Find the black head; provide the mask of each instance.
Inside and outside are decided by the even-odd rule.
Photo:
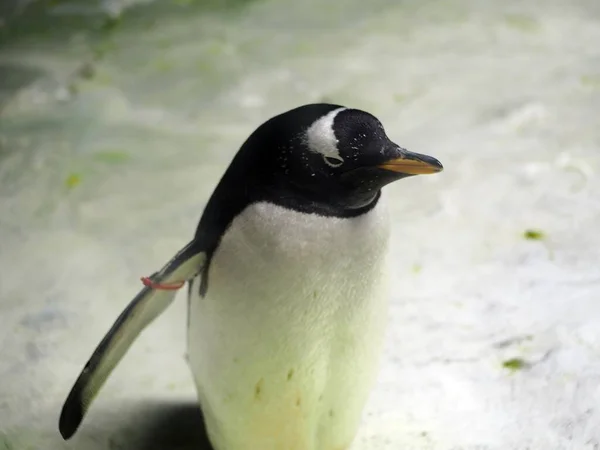
[[[252,202],[267,201],[299,211],[337,217],[350,217],[359,215],[369,210],[377,203],[382,187],[394,181],[413,175],[435,173],[442,170],[442,163],[431,157],[409,152],[392,142],[387,136],[379,120],[364,111],[328,104],[311,104],[294,109],[272,118],[257,128],[241,147],[208,202],[196,231],[194,242],[197,249],[207,253],[207,262],[203,270],[200,291],[203,296],[208,288],[208,266],[223,234],[233,219]]]
[[[392,182],[409,176],[440,172],[443,168],[440,162],[431,157],[410,152],[394,143],[388,138],[380,121],[372,115],[363,111],[330,104],[311,104],[294,109],[274,117],[263,124],[247,139],[229,169],[243,178],[236,181],[237,186],[243,180],[246,189],[257,200],[261,199],[273,201],[297,209],[329,215],[355,215],[378,199],[381,188]]]

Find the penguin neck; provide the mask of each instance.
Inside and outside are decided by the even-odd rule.
[[[367,213],[373,209],[379,203],[382,191],[378,190],[375,195],[360,206],[356,207],[347,207],[340,203],[329,201],[321,201],[299,194],[287,192],[273,192],[267,191],[260,195],[256,199],[256,201],[267,201],[294,211],[301,212],[307,214],[314,214],[327,217],[348,218],[357,217]]]

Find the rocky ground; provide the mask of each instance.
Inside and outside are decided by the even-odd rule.
[[[389,189],[393,209],[395,290],[384,365],[353,450],[597,450],[600,444],[600,3],[593,0],[558,1],[384,0],[338,2],[277,0],[191,2],[181,0],[137,5],[122,11],[117,2],[38,4],[2,23],[0,37],[0,449],[204,449],[192,383],[184,358],[185,295],[140,338],[101,392],[77,436],[65,444],[57,433],[57,418],[66,393],[98,341],[140,286],[139,277],[151,273],[190,238],[209,194],[239,145],[260,122],[279,112],[310,101],[329,101],[368,110],[381,119],[391,138],[408,149],[437,156],[445,166],[444,174],[401,181]]]

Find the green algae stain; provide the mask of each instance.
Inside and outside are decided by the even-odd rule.
[[[596,89],[600,89],[600,74],[596,74],[594,75],[587,75],[581,76],[580,81],[583,86],[590,88]]]
[[[226,43],[216,40],[210,42],[205,45],[205,50],[208,55],[213,56],[218,56],[224,54],[227,48]]]
[[[117,44],[110,40],[104,40],[97,44],[92,47],[92,54],[95,60],[100,60],[108,54],[117,50]]]
[[[94,159],[100,162],[111,164],[122,164],[130,160],[130,155],[125,152],[116,150],[114,151],[105,151],[99,152],[94,155]]]
[[[197,70],[201,73],[203,74],[210,73],[213,69],[213,63],[205,60],[201,60],[196,63]]]
[[[89,81],[86,82],[88,86],[98,85],[101,86],[106,86],[110,85],[113,81],[112,77],[107,72],[101,71],[99,71],[95,73],[94,78]]]
[[[402,103],[406,102],[409,98],[409,95],[400,93],[397,93],[393,95],[393,100],[397,103]]]
[[[502,363],[502,367],[513,372],[524,369],[527,367],[527,363],[522,359],[518,358],[512,358],[507,360]]]
[[[160,72],[167,72],[173,70],[174,66],[174,63],[164,58],[163,58],[156,60],[154,63],[154,67]]]
[[[121,17],[119,16],[110,16],[105,19],[100,26],[100,30],[104,32],[110,32],[116,29],[121,23]]]
[[[71,173],[73,174],[68,175],[64,182],[65,186],[69,189],[72,189],[76,187],[81,184],[81,177],[80,175],[76,173]]]
[[[422,270],[422,265],[416,263],[412,265],[411,270],[414,274],[419,274]]]
[[[529,16],[520,14],[508,14],[504,16],[504,21],[507,26],[518,31],[526,33],[533,33],[539,31],[540,27],[539,22],[535,19]]]
[[[528,229],[524,231],[523,236],[526,240],[538,240],[536,241],[542,240],[545,238],[545,234],[543,231],[536,229]]]
[[[293,51],[294,55],[307,55],[314,54],[315,52],[315,46],[313,42],[305,41],[300,41],[295,44]]]

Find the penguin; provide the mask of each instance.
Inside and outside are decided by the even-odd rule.
[[[98,391],[141,332],[172,303],[178,290],[188,283],[187,354],[208,436],[214,450],[348,450],[355,437],[366,402],[376,380],[387,321],[390,225],[383,188],[392,182],[416,175],[442,172],[442,163],[430,156],[411,152],[390,141],[380,121],[369,112],[333,104],[306,104],[275,116],[260,125],[239,148],[206,205],[192,240],[156,273],[142,279],[144,286],[117,319],[86,364],[65,401],[59,420],[59,430],[65,441],[75,434]]]

